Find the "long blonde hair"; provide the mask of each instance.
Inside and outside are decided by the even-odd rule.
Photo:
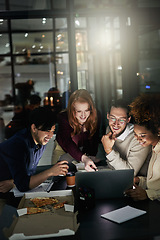
[[[90,115],[85,123],[86,130],[89,132],[91,138],[93,136],[96,131],[97,127],[97,120],[98,122],[97,115],[97,111],[94,104],[93,100],[88,91],[84,89],[79,89],[72,93],[69,99],[67,110],[69,122],[70,125],[74,130],[72,134],[72,136],[73,136],[80,133],[81,131],[81,127],[76,117],[75,104],[75,102],[84,103],[88,103],[89,105]]]

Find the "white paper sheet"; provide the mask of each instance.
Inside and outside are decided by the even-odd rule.
[[[128,206],[121,208],[107,213],[100,215],[104,218],[118,223],[122,223],[129,220],[142,215],[146,213],[146,211],[141,210]]]

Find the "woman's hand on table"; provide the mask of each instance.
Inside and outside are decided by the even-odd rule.
[[[134,184],[134,188],[132,189],[127,190],[125,193],[126,195],[130,197],[135,201],[144,200],[148,198],[146,191],[141,187],[136,185],[137,184]]]
[[[97,167],[96,166],[92,160],[93,159],[91,159],[87,156],[86,155],[82,155],[82,161],[85,165],[85,170],[89,172],[92,171],[98,171]]]

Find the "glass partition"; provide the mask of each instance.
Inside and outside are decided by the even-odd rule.
[[[30,59],[30,55],[33,53],[48,53],[53,52],[53,33],[51,32],[46,32],[42,31],[44,32],[26,33],[14,33],[12,34],[13,48],[13,53],[18,54],[24,54],[28,56],[28,62]]]
[[[47,92],[49,89],[50,88],[55,85],[54,72],[54,65],[52,59],[50,55],[44,55],[46,56],[40,55],[37,56],[31,57],[31,59],[29,63],[25,62],[25,64],[20,64],[22,58],[22,62],[24,60],[23,57],[19,57],[20,56],[15,57],[15,63],[20,63],[15,65],[15,84],[19,83],[23,83],[28,81],[29,79],[33,80],[34,84],[33,94],[34,92],[43,98],[44,96],[44,92]]]
[[[140,26],[139,29],[139,73],[136,74],[139,76],[139,81],[140,91],[143,92],[160,92],[160,53],[159,55],[160,49],[160,30],[159,28],[155,29],[155,27],[151,25],[147,25],[149,26]]]
[[[11,0],[10,3],[10,9],[14,11],[17,10],[40,10],[61,9],[65,9],[66,7],[66,0],[35,0],[19,1]]]
[[[51,7],[50,0],[35,0],[19,1],[11,0],[10,3],[10,8],[12,11],[21,10],[36,10],[51,9]]]
[[[56,31],[55,36],[56,34],[55,38],[56,44],[56,52],[59,52],[68,51],[68,35],[67,31],[63,31],[59,30],[60,31]]]
[[[68,51],[68,40],[67,23],[67,19],[65,18],[56,18],[55,21],[55,30],[56,28],[55,35],[56,51],[57,52],[61,52]]]
[[[53,9],[65,9],[66,7],[66,0],[51,0],[52,5]]]
[[[5,10],[5,0],[0,0],[0,8],[1,10]]]
[[[76,44],[77,60],[77,72],[78,88],[83,88],[85,89],[90,86],[88,86],[88,45],[87,26],[87,22],[85,17],[76,17],[75,20],[75,30],[76,28],[75,37]]]
[[[5,99],[5,95],[12,95],[11,77],[11,61],[10,57],[0,57],[0,87],[1,85],[0,90],[0,100],[4,100]]]
[[[0,33],[3,33],[4,31],[8,31],[8,21],[4,19],[1,18],[0,21]]]
[[[0,54],[6,54],[10,53],[10,46],[8,32],[7,34],[3,33],[0,33]]]
[[[13,88],[11,80],[12,76],[11,69],[11,61],[10,57],[0,57],[0,117],[3,118],[4,124],[6,125],[12,119],[13,115],[13,94],[12,92]],[[0,135],[0,143],[2,139],[1,140],[2,135],[1,137]]]
[[[138,7],[142,7],[142,8],[146,7],[149,8],[156,7],[160,7],[160,1],[158,0],[151,0],[153,1],[149,0],[138,0]]]
[[[29,31],[34,30],[38,31],[39,30],[52,30],[53,26],[53,23],[52,18],[48,18],[42,17],[43,18],[33,19],[16,19],[11,21],[11,23],[12,31],[17,30],[21,30],[25,31],[23,30]]]
[[[56,54],[56,64],[57,82],[57,88],[59,89],[62,100],[63,108],[66,108],[68,103],[68,99],[70,94],[71,84],[70,79],[69,62],[69,55],[68,53],[66,54]]]

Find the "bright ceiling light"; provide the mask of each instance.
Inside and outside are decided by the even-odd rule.
[[[75,20],[76,25],[80,26],[80,24],[79,20]]]
[[[46,18],[43,18],[42,20],[42,24],[46,24]]]

